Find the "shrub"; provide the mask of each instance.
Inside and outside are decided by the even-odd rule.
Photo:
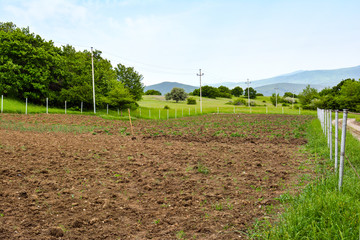
[[[187,98],[187,104],[190,105],[196,105],[196,99],[192,97],[188,97],[190,98]]]
[[[246,100],[242,98],[238,98],[234,100],[233,103],[235,105],[246,105]]]
[[[165,104],[164,109],[170,109],[170,108],[167,104],[166,106]]]

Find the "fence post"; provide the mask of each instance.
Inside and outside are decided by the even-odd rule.
[[[67,101],[65,101],[65,115],[67,112]]]
[[[108,103],[107,106],[107,116],[108,114],[108,109],[109,111],[108,107]]]
[[[235,110],[235,105],[234,108],[234,115],[236,111]]]
[[[252,108],[250,106],[250,113],[252,113]]]
[[[219,107],[217,107],[217,112],[219,115]]]
[[[3,113],[3,94],[1,97],[1,113]]]
[[[335,172],[337,172],[338,166],[338,110],[335,110],[335,147],[334,145],[335,149]]]
[[[119,116],[119,109],[117,109],[117,113]]]
[[[167,121],[169,118],[169,110],[167,108]]]
[[[48,98],[46,98],[46,114],[48,114]]]
[[[284,108],[282,106],[282,114],[284,114]]]
[[[341,191],[343,180],[343,171],[344,165],[345,147],[346,136],[347,118],[348,111],[349,110],[345,109],[343,111],[343,119],[342,128],[341,145],[340,161],[339,172],[339,191]]]
[[[330,120],[330,110],[327,110],[327,120],[328,118],[327,127],[328,127],[327,130],[327,136],[328,146],[330,149],[330,123],[331,125]]]
[[[28,102],[28,98],[26,98],[26,105],[25,110],[25,114],[27,114],[27,108]]]
[[[141,108],[139,108],[139,114],[141,118]]]
[[[182,109],[182,118],[184,116],[183,107]]]
[[[161,119],[161,110],[159,108],[159,119]]]
[[[266,105],[266,114],[268,114],[268,107]]]
[[[191,115],[190,111],[190,107],[189,110],[189,117]]]
[[[299,116],[301,113],[301,108],[299,106]]]
[[[330,160],[332,160],[332,111],[330,108],[329,113],[329,134],[330,150]]]
[[[149,109],[149,118],[151,118],[151,109]]]

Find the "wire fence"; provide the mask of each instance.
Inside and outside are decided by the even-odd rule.
[[[360,177],[356,169],[346,155],[345,151],[346,147],[347,120],[348,114],[348,110],[343,108],[343,115],[341,131],[341,136],[340,140],[338,135],[339,129],[339,110],[334,111],[327,109],[317,109],[317,116],[320,121],[323,132],[327,138],[327,142],[329,149],[329,156],[330,160],[333,160],[333,151],[334,153],[334,171],[339,174],[338,188],[340,192],[341,191],[343,183],[344,163],[344,159],[346,159],[351,167],[354,171],[358,178],[360,179]],[[335,117],[334,121],[331,119],[334,112]],[[340,143],[340,160],[339,157],[339,141]],[[333,123],[335,127],[335,131],[333,133]],[[333,134],[335,139],[333,140]],[[333,148],[333,143],[334,145],[334,151]]]
[[[296,108],[286,108],[282,107],[274,108],[266,106],[235,106],[231,105],[225,106],[214,106],[204,107],[201,109],[195,105],[190,105],[169,109],[161,108],[141,107],[130,111],[131,117],[153,119],[165,119],[199,115],[210,113],[255,113],[278,114],[309,114],[308,112],[304,112],[300,107]],[[85,112],[89,115],[93,113],[85,110],[83,101],[74,105],[74,103],[70,104],[68,101],[64,101],[64,108],[50,108],[49,99],[46,98],[44,106],[30,105],[29,104],[28,98],[25,98],[23,103],[15,108],[8,105],[4,107],[4,96],[1,94],[1,113],[5,112],[10,113],[26,113],[24,114],[33,113],[65,113],[81,114]],[[121,109],[106,105],[106,108],[100,109],[94,114],[103,114],[121,117],[127,117],[127,109]]]

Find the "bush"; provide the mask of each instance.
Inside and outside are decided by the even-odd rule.
[[[261,93],[256,93],[256,96],[265,96]]]
[[[246,105],[246,100],[242,98],[238,98],[233,101],[233,105]]]
[[[164,109],[170,109],[170,108],[167,104],[166,106],[165,104]]]
[[[161,92],[156,90],[148,90],[143,94],[146,95],[161,95]]]
[[[196,105],[196,99],[192,97],[188,97],[190,98],[187,98],[187,104],[190,105]]]

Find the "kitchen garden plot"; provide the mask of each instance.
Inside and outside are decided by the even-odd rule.
[[[304,127],[310,116],[225,114],[218,114],[158,121],[140,120],[133,121],[135,136],[131,136],[129,123],[124,121],[107,120],[94,116],[66,115],[17,115],[5,114],[0,116],[0,238],[5,239],[160,239],[228,239],[247,236],[247,229],[258,219],[271,216],[275,212],[279,199],[290,189],[297,192],[311,177],[312,165],[299,150],[304,143]]]

